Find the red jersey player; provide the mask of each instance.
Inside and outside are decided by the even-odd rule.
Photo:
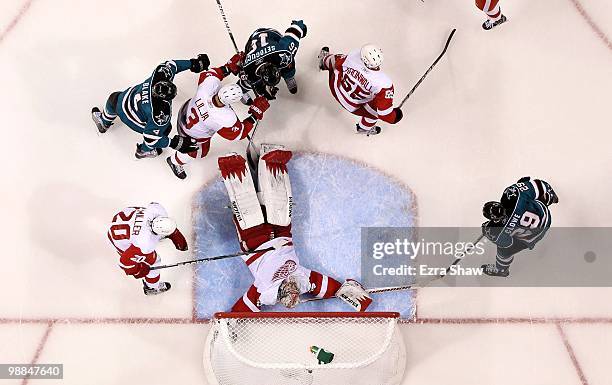
[[[488,18],[482,25],[483,29],[489,30],[507,21],[507,18],[501,13],[501,9],[499,5],[499,0],[475,0],[476,6],[486,14]]]
[[[250,253],[242,257],[254,278],[254,282],[232,308],[233,312],[258,312],[263,305],[273,305],[279,302],[288,308],[294,308],[299,302],[301,293],[321,298],[339,297],[358,311],[365,311],[372,301],[368,294],[356,280],[348,280],[343,284],[332,278],[302,266],[294,248],[291,231],[292,193],[287,168],[287,163],[293,154],[281,146],[264,144],[257,165],[257,191],[247,162],[243,157],[235,153],[219,158],[218,162],[221,173],[230,198],[234,221],[242,250]]]
[[[205,157],[209,153],[211,137],[216,133],[228,140],[240,140],[246,138],[258,121],[262,119],[264,113],[269,107],[269,103],[266,98],[262,96],[255,98],[249,109],[250,116],[243,120],[239,120],[231,105],[242,98],[243,92],[240,86],[236,84],[222,86],[221,81],[231,73],[238,74],[240,70],[240,66],[244,53],[236,53],[225,66],[211,69],[200,74],[197,91],[194,97],[186,101],[179,112],[177,120],[177,129],[180,136],[195,139],[199,147],[196,151],[186,153],[176,152],[171,156],[167,158],[167,163],[178,178],[183,179],[187,176],[183,166],[192,159]]]
[[[186,251],[188,247],[186,240],[177,228],[174,220],[168,217],[166,210],[160,204],[153,202],[145,207],[127,207],[114,216],[107,235],[113,245],[120,256],[119,265],[127,275],[131,275],[138,279],[142,279],[144,294],[149,295],[162,293],[170,289],[170,283],[160,281],[160,273],[156,270],[151,271],[152,266],[160,264],[161,260],[155,249],[161,239],[170,238],[177,250]]]
[[[320,69],[329,71],[329,86],[332,94],[344,109],[362,118],[357,125],[357,132],[362,134],[373,135],[380,133],[381,129],[376,124],[379,119],[391,124],[396,124],[401,120],[403,115],[401,109],[393,107],[394,88],[391,79],[379,69],[383,61],[383,54],[381,49],[368,43],[359,50],[353,50],[346,55],[342,54],[329,54],[329,47],[323,47],[318,57]]]

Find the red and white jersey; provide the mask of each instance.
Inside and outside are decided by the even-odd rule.
[[[194,97],[189,101],[185,111],[184,123],[180,127],[184,133],[195,139],[209,139],[217,132],[226,139],[231,140],[242,139],[248,133],[243,124],[238,118],[231,106],[216,107],[212,100],[222,86],[223,72],[218,68],[214,68],[200,74],[198,88]],[[182,122],[181,117],[178,122]]]
[[[108,238],[116,249],[120,256],[119,266],[123,268],[127,272],[141,262],[145,262],[151,265],[155,262],[156,256],[155,249],[160,241],[163,237],[152,232],[150,222],[155,218],[159,216],[168,216],[167,211],[159,204],[154,202],[144,207],[127,207],[114,216],[108,231]]]
[[[277,249],[264,252],[256,252],[243,258],[252,274],[255,279],[253,284],[259,293],[259,303],[262,305],[273,305],[277,303],[278,290],[283,280],[291,276],[296,276],[302,294],[310,291],[311,287],[309,282],[309,278],[311,271],[301,266],[293,245],[292,239],[287,237],[280,237],[264,243],[257,249],[264,249],[272,247],[276,245]]]
[[[279,237],[262,244],[258,249],[265,249],[276,246],[276,250],[256,252],[242,257],[254,277],[254,282],[246,292],[237,301],[231,309],[236,312],[259,312],[262,305],[275,305],[278,301],[278,290],[283,280],[290,276],[294,276],[297,280],[301,295],[306,293],[319,298],[328,298],[333,297],[341,285],[337,280],[315,271],[301,266],[293,245],[292,239],[288,237]]]
[[[345,109],[352,112],[363,106],[371,113],[376,116],[383,116],[391,114],[393,110],[393,102],[394,90],[392,81],[385,73],[379,70],[372,70],[367,68],[363,63],[361,59],[359,50],[355,50],[346,55],[336,55],[333,67],[336,74],[333,85],[336,97]],[[371,106],[375,106],[374,110]]]

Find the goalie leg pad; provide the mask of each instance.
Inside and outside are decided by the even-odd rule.
[[[235,153],[232,153],[218,159],[218,163],[221,174],[230,199],[230,204],[237,226],[242,230],[257,226],[264,223],[264,218],[251,175],[250,171],[246,164],[246,160],[241,156]]]
[[[351,279],[347,279],[338,290],[336,293],[336,296],[348,304],[352,307],[357,311],[362,312],[366,311],[366,310],[372,302],[372,300],[368,293],[358,281]]]
[[[261,203],[266,207],[266,215],[268,223],[279,226],[287,226],[291,224],[291,217],[292,213],[293,199],[287,165],[292,156],[292,152],[284,150],[283,146],[278,145],[262,144],[262,149],[258,167],[258,179]]]

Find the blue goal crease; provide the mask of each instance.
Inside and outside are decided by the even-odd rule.
[[[415,227],[417,216],[415,198],[410,190],[392,178],[370,167],[348,159],[333,155],[316,153],[295,154],[289,165],[289,171],[295,203],[292,222],[294,243],[302,265],[342,281],[347,278],[361,279],[361,227]],[[227,193],[220,177],[205,186],[195,196],[194,206],[199,210],[193,214],[195,239],[194,258],[228,254],[239,251],[236,231],[232,222]],[[195,284],[196,316],[201,319],[211,318],[216,312],[229,310],[236,301],[252,284],[253,278],[243,261],[239,257],[196,265]],[[404,291],[373,295],[374,302],[367,311],[398,311],[403,318],[412,318],[415,308],[413,292]],[[296,311],[350,312],[349,306],[336,299],[300,304]],[[265,310],[276,311],[287,310],[278,305]]]

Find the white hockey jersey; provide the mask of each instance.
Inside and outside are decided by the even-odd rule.
[[[200,75],[198,88],[194,97],[189,101],[184,113],[184,118],[179,118],[180,129],[189,136],[195,139],[210,139],[217,131],[220,135],[229,140],[242,139],[243,135],[244,126],[230,106],[217,107],[212,100],[222,86],[220,81],[224,78],[221,69],[214,68],[205,72]]]
[[[352,112],[363,106],[368,109],[372,113],[381,117],[391,114],[393,110],[393,102],[394,90],[392,81],[385,73],[380,70],[372,70],[367,68],[363,63],[361,59],[359,50],[354,50],[346,55],[336,55],[333,65],[334,71],[333,85],[330,84],[337,99],[345,109]]]
[[[153,202],[145,207],[127,207],[115,215],[108,231],[108,238],[115,247],[120,255],[120,260],[119,265],[125,270],[133,268],[137,262],[145,262],[152,264],[156,260],[155,249],[160,241],[163,237],[152,232],[150,222],[155,218],[159,216],[168,216],[167,211],[158,203]]]
[[[302,294],[311,291],[311,286],[309,280],[311,271],[301,266],[293,245],[291,238],[283,237],[279,237],[267,242],[261,245],[258,249],[267,249],[276,245],[277,249],[261,253],[256,252],[243,258],[254,278],[254,285],[260,294],[259,301],[261,305],[273,305],[277,303],[278,290],[283,280],[292,275],[296,277]]]

